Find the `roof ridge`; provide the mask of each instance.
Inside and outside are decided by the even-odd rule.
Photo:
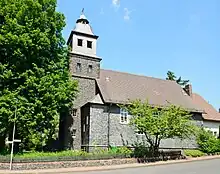
[[[194,95],[198,95],[198,96],[202,97],[199,93],[195,92],[193,92]]]
[[[104,69],[101,68],[101,70],[114,72],[118,73],[131,75],[141,77],[147,78],[151,78],[157,80],[166,81],[164,82],[169,82],[177,84],[175,81],[169,80],[164,79],[151,76],[147,76],[142,74],[141,76],[141,74],[137,74],[126,72],[116,70]]]

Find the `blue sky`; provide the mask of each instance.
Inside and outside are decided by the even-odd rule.
[[[85,14],[89,20],[96,35],[100,36],[98,44],[98,55],[103,58],[101,66],[105,69],[109,69],[161,78],[165,78],[168,70],[174,71],[177,76],[181,76],[185,79],[189,79],[193,87],[193,91],[200,94],[216,108],[220,108],[220,15],[219,11],[220,7],[220,0],[124,0],[58,0],[58,11],[62,12],[66,17],[66,26],[63,32],[64,39],[67,39],[71,30],[74,28],[76,19],[79,17],[82,8],[85,8]]]

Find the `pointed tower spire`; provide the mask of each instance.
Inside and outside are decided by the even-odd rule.
[[[77,19],[75,27],[72,31],[67,42],[67,44],[71,46],[72,53],[74,52],[80,54],[78,53],[82,54],[92,56],[97,58],[96,54],[97,42],[98,36],[94,34],[94,33],[91,26],[90,27],[89,21],[86,17],[84,13],[84,8],[83,8],[80,14],[80,17]]]
[[[78,19],[76,23],[89,24],[89,22],[84,13],[84,7],[81,12],[80,18]]]

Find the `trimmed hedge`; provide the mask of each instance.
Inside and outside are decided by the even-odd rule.
[[[207,155],[206,154],[199,150],[184,150],[185,155],[191,157],[199,157]]]

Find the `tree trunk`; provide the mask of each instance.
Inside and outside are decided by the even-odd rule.
[[[158,134],[155,138],[155,140],[153,148],[153,156],[157,158],[158,156],[159,158],[159,152],[160,138],[159,139]]]
[[[153,153],[154,157],[158,157],[159,155],[159,147],[158,146],[154,146]]]

